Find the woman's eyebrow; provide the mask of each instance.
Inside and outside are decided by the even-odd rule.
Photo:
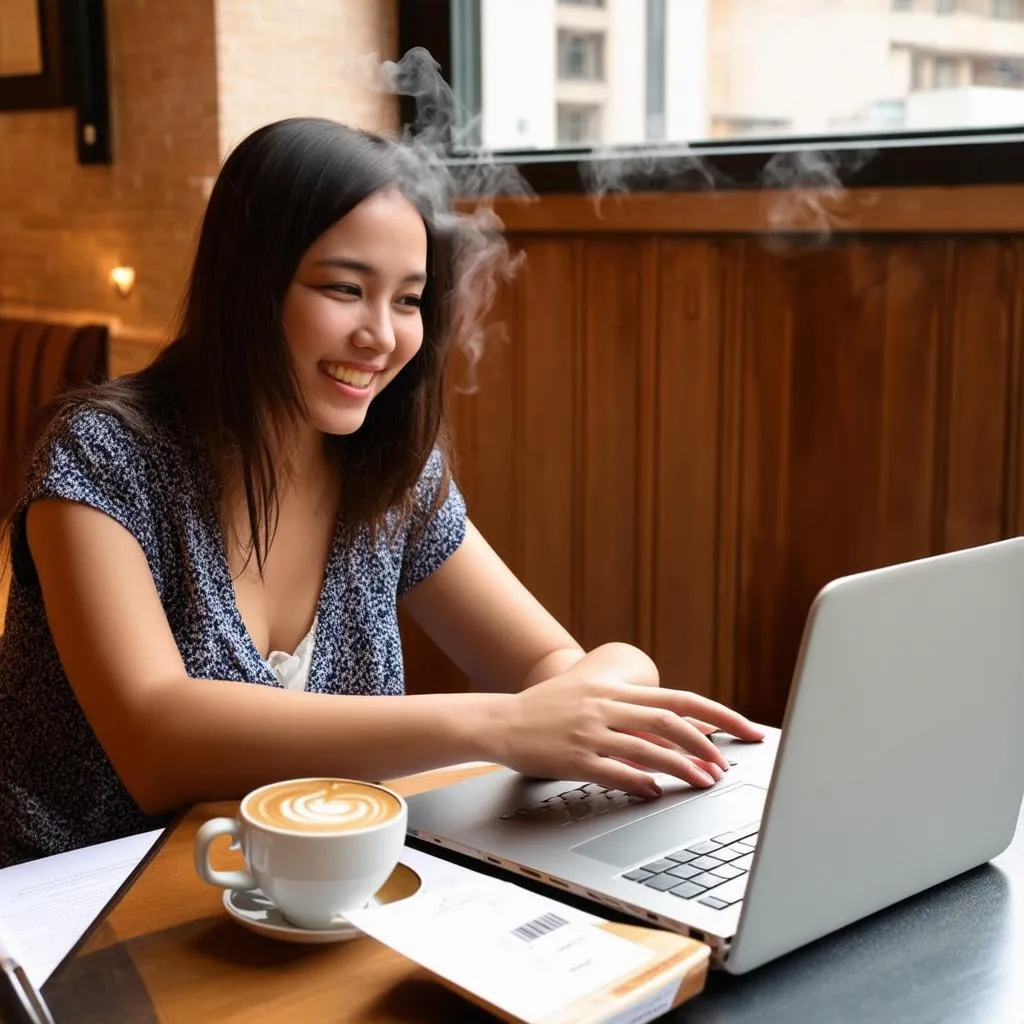
[[[315,266],[324,266],[350,270],[369,276],[377,276],[381,272],[374,266],[364,261],[346,257],[327,257],[316,261]],[[402,283],[425,283],[427,278],[425,273],[417,270],[406,275],[402,279]]]

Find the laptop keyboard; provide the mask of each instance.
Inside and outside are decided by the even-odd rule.
[[[642,802],[651,802],[645,798],[631,795],[621,790],[607,788],[595,783],[586,783],[572,788],[533,804],[502,815],[502,820],[517,820],[542,821],[563,826],[583,821],[619,808]],[[730,767],[734,767],[737,762],[729,760]]]
[[[714,909],[725,909],[741,901],[744,895],[760,825],[759,821],[742,828],[691,844],[639,867],[623,875],[627,879],[686,900],[692,900]]]
[[[640,802],[644,802],[644,798],[631,795],[619,790],[609,789],[594,783],[589,783],[568,790],[531,805],[516,810],[501,816],[504,820],[540,820],[560,825],[569,825],[613,810]]]

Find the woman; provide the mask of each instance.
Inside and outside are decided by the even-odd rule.
[[[225,162],[205,214],[178,337],[147,370],[61,401],[35,449],[22,497],[10,521],[13,584],[0,654],[0,866],[147,829],[194,801],[235,797],[271,779],[323,775],[382,779],[461,760],[492,759],[532,775],[586,779],[651,797],[658,793],[652,769],[707,787],[720,777],[727,762],[688,715],[752,741],[762,734],[741,716],[699,696],[659,688],[656,666],[636,648],[614,643],[586,653],[519,583],[472,525],[446,465],[442,398],[460,250],[457,223],[410,174],[408,154],[396,143],[319,119],[291,119],[255,131]],[[474,682],[476,693],[404,697],[397,605],[399,601]]]

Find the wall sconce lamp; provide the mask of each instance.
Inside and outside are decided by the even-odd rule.
[[[135,283],[136,273],[134,268],[129,266],[115,266],[111,272],[111,280],[119,295],[124,298],[128,297],[132,291]]]

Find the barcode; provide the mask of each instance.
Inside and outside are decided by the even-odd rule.
[[[554,913],[548,913],[512,930],[511,934],[527,942],[532,941],[552,932],[568,924],[566,920]]]

